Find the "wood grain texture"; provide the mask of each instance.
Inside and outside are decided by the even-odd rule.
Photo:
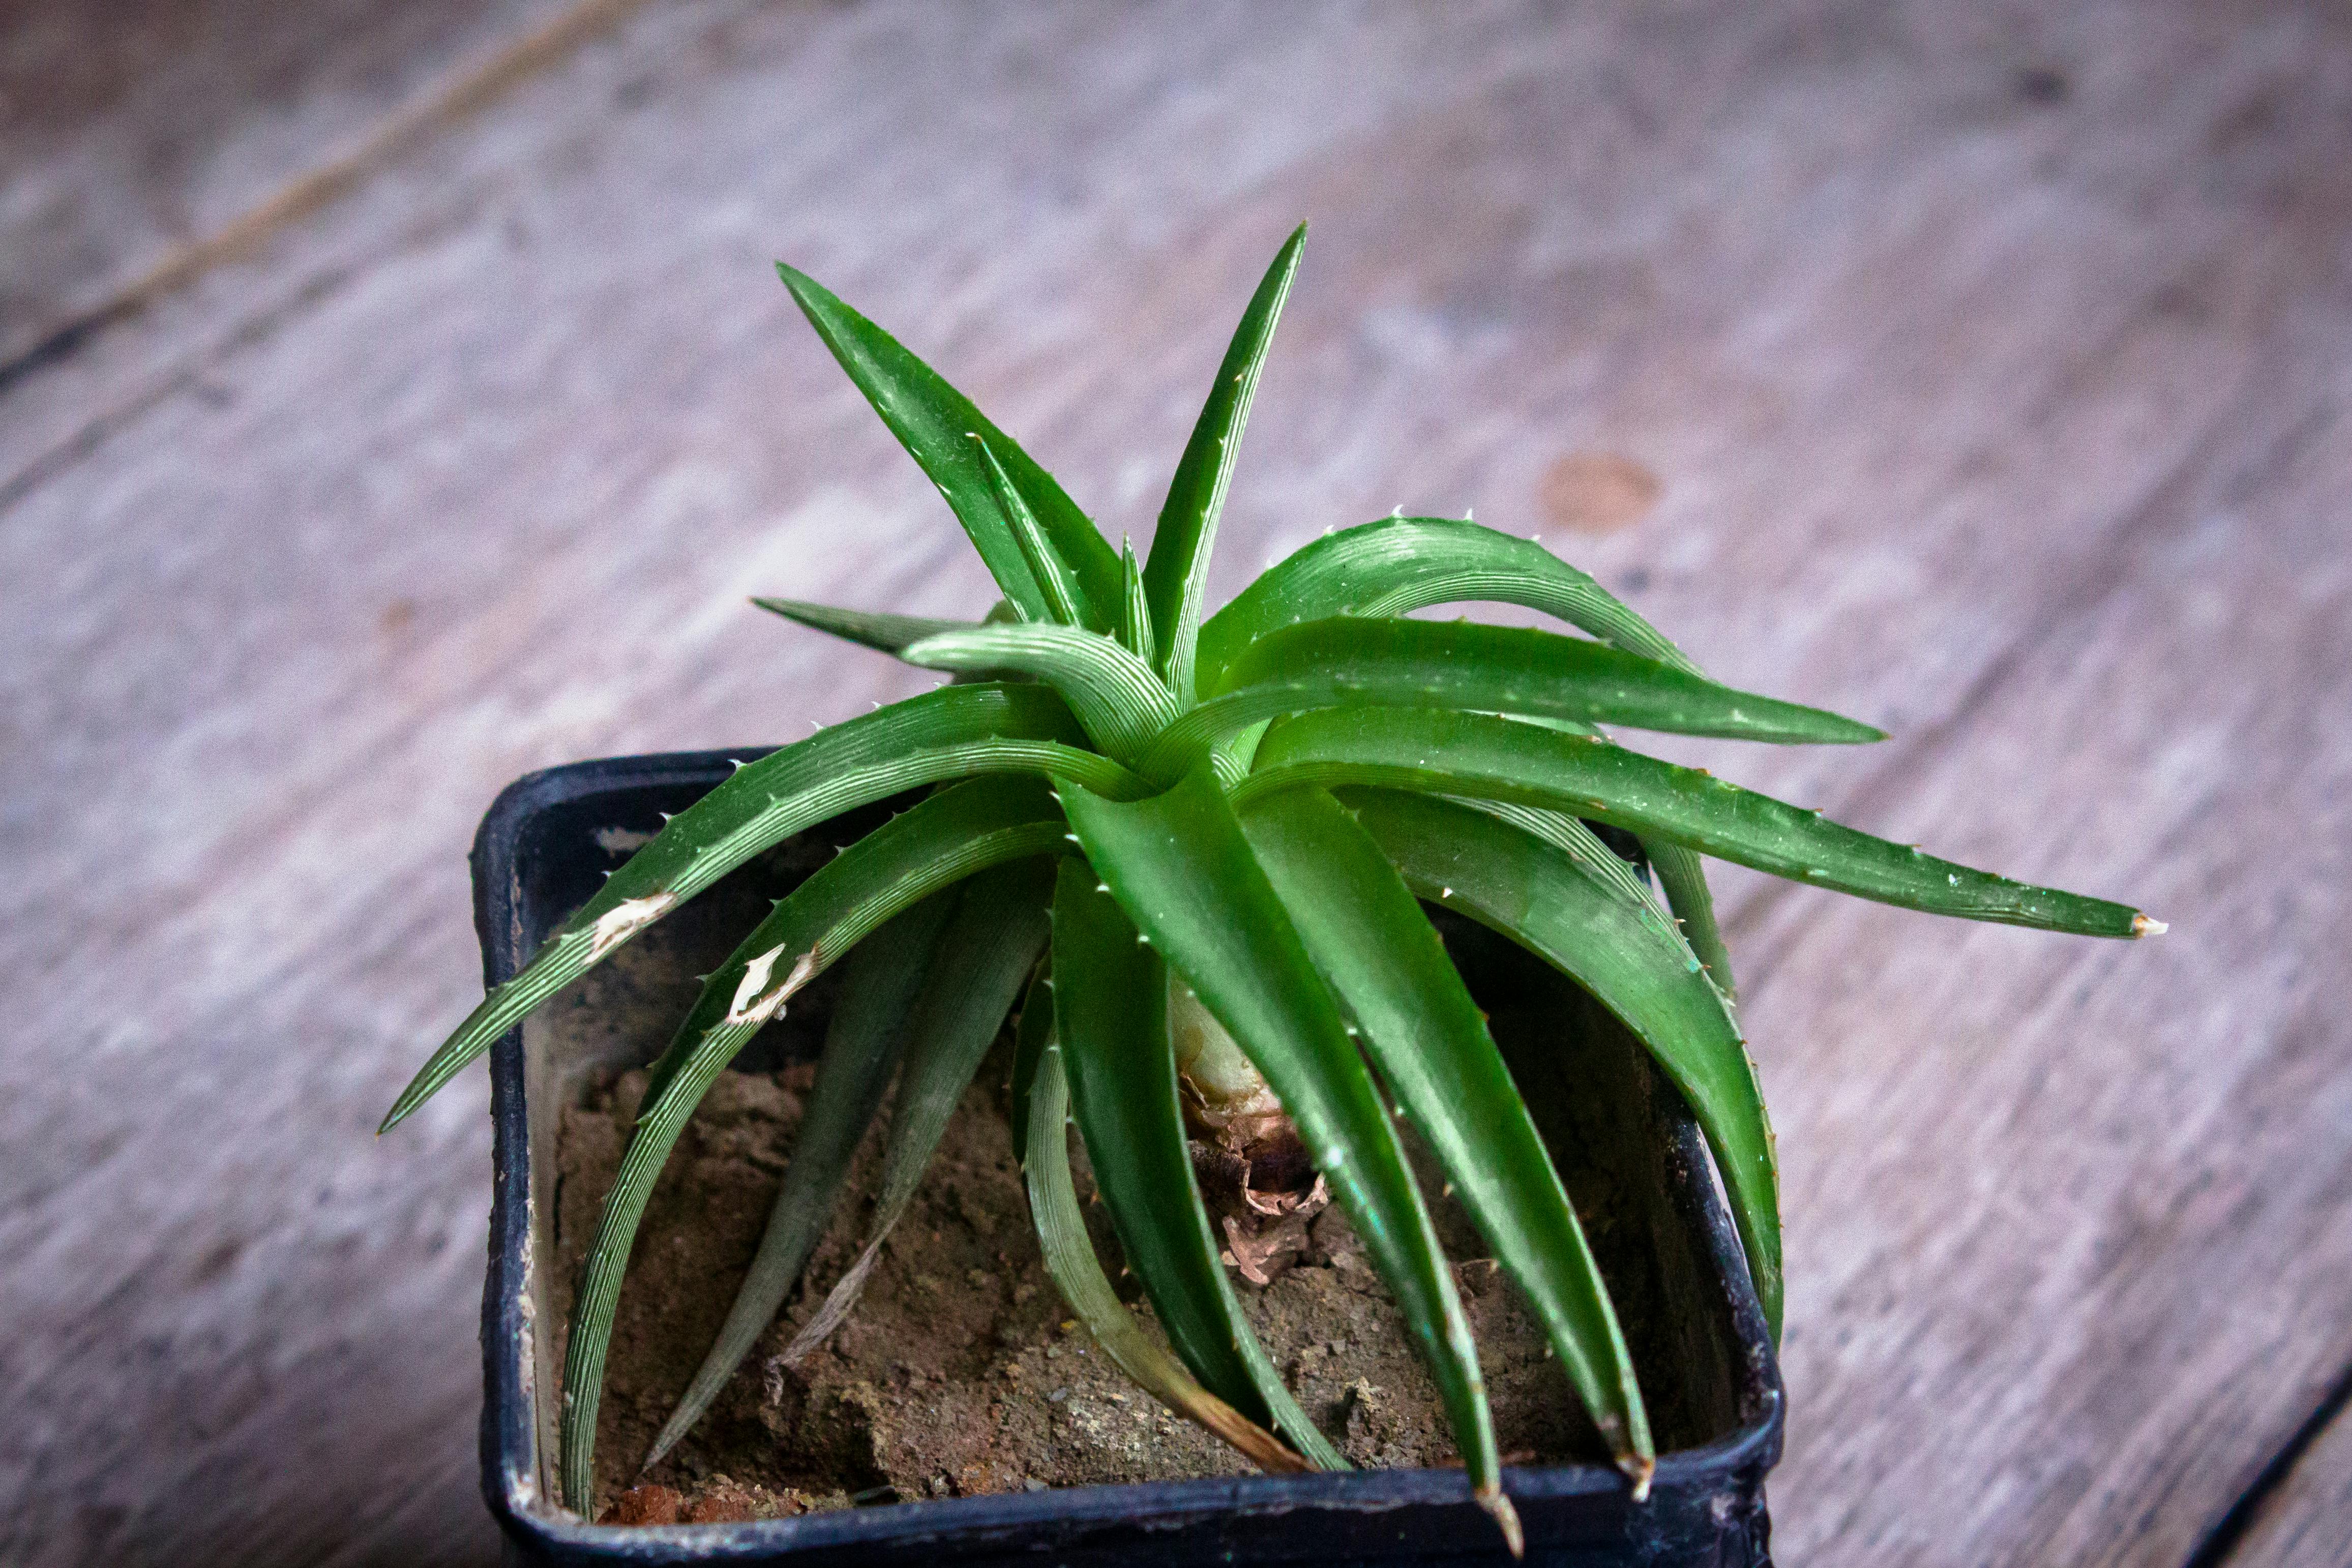
[[[205,246],[375,142],[387,128],[565,10],[561,0],[502,0],[488,5],[434,0],[388,6],[341,0],[142,0],[137,4],[12,0],[0,7],[0,246],[9,263],[0,277],[0,374],[43,344],[145,287],[173,279],[175,260]]]
[[[1791,1563],[2181,1562],[2352,1354],[2352,1064],[2327,982],[2352,936],[2352,746],[2326,720],[2351,706],[2352,23],[2322,4],[1702,7],[960,7],[699,3],[648,9],[382,166],[335,203],[0,393],[0,817],[16,889],[0,944],[16,1048],[0,1057],[0,1558],[30,1563],[487,1560],[471,1444],[488,1137],[478,1076],[380,1145],[366,1134],[420,1056],[477,994],[462,851],[481,807],[518,772],[584,755],[779,740],[927,683],[745,608],[750,591],[966,614],[988,597],[958,530],[793,313],[767,265],[792,258],[934,358],[1106,523],[1141,537],[1241,301],[1291,222],[1316,225],[1236,476],[1213,599],[1314,533],[1406,506],[1531,529],[1623,591],[1726,678],[1884,723],[1898,739],[1863,754],[1670,750],[1939,852],[2148,904],[2174,933],[2132,947],[1950,925],[1728,875],[1726,912],[1788,1170],[1792,1426],[1774,1511]],[[1546,476],[1596,455],[1654,479],[1655,505],[1602,533]]]
[[[2338,1414],[2250,1521],[2246,1533],[2234,1543],[2225,1561],[2233,1568],[2335,1568],[2352,1559],[2352,1423]]]

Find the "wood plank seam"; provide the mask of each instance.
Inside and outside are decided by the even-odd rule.
[[[73,356],[107,328],[127,320],[158,299],[222,265],[248,256],[276,234],[339,200],[415,145],[494,102],[507,91],[566,58],[578,47],[607,33],[645,4],[645,0],[582,0],[573,7],[456,75],[455,79],[394,114],[353,149],[306,172],[213,233],[176,249],[110,298],[78,316],[0,367],[0,396],[21,382]],[[135,416],[135,407],[117,412],[124,418]]]
[[[2264,1505],[2285,1486],[2298,1463],[2352,1404],[2352,1361],[2347,1359],[2333,1383],[2306,1418],[2273,1453],[2184,1561],[2183,1568],[2225,1568],[2245,1540]]]

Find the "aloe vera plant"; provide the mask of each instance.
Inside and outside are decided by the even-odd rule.
[[[1367,1246],[1439,1388],[1477,1499],[1518,1547],[1474,1343],[1394,1120],[1408,1117],[1546,1331],[1561,1367],[1639,1494],[1655,1458],[1639,1382],[1612,1300],[1546,1149],[1426,911],[1437,904],[1489,925],[1570,977],[1627,1025],[1689,1102],[1714,1156],[1769,1325],[1778,1335],[1782,1290],[1775,1147],[1700,867],[1706,855],[1917,910],[2118,938],[2162,929],[2130,907],[1970,871],[1616,744],[1602,725],[1779,743],[1873,742],[1870,726],[1714,683],[1636,612],[1538,545],[1462,520],[1394,517],[1322,537],[1204,617],[1204,572],[1247,412],[1305,235],[1283,246],[1248,306],[1175,473],[1147,559],[1116,549],[1048,474],[918,358],[823,287],[786,267],[782,279],[824,342],[947,499],[1004,596],[987,621],[961,623],[761,599],[782,616],[960,678],[753,761],[669,822],[436,1051],[385,1118],[388,1129],[555,992],[752,855],[849,810],[922,788],[929,793],[800,883],[716,970],[656,1065],[579,1286],[564,1364],[561,1472],[566,1502],[586,1509],[604,1365],[625,1260],[657,1173],[713,1078],[813,976],[845,959],[853,972],[824,1045],[794,1157],[733,1311],[652,1457],[687,1432],[785,1301],[834,1207],[847,1157],[896,1084],[881,1199],[866,1249],[785,1354],[803,1355],[846,1313],[991,1040],[1017,1012],[1013,1128],[1047,1269],[1107,1353],[1143,1387],[1270,1470],[1343,1464],[1285,1386],[1242,1312],[1196,1184],[1187,1141],[1204,1121],[1293,1137]],[[1073,1122],[1169,1349],[1145,1332],[1110,1286],[1078,1217],[1065,1125]],[[1586,634],[1405,619],[1412,611],[1465,601],[1524,606]],[[1664,893],[1602,843],[1591,822],[1636,835]]]

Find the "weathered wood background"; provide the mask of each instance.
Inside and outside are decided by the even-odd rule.
[[[987,597],[957,528],[793,314],[769,263],[793,258],[934,357],[1117,529],[1140,532],[1255,271],[1296,219],[1316,224],[1228,512],[1221,592],[1271,554],[1400,504],[1543,532],[1733,680],[1878,720],[1897,737],[1864,754],[1679,748],[1741,779],[1959,858],[2142,903],[2175,928],[2136,946],[1970,927],[1730,875],[1722,885],[1788,1175],[1791,1420],[1774,1511],[1790,1563],[2337,1564],[2352,1559],[2352,1043],[2340,988],[2352,910],[2352,14],[2327,0],[2016,5],[915,5],[19,0],[0,9],[0,788],[11,888],[0,944],[9,1042],[0,1078],[0,1558],[16,1564],[488,1562],[496,1548],[473,1479],[488,1134],[478,1072],[381,1144],[375,1117],[478,989],[462,852],[495,789],[527,768],[596,754],[780,740],[922,683],[747,609],[751,591],[957,613]]]

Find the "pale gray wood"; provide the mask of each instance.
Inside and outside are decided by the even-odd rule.
[[[2145,901],[2179,929],[2133,948],[1958,926],[1729,876],[1726,906],[1789,1171],[1792,1426],[1774,1507],[1790,1562],[2178,1561],[2296,1424],[2344,1352],[2352,1078],[2322,985],[2352,935],[2343,894],[2352,755],[2324,720],[2352,700],[2342,417],[2352,356],[2352,36],[2326,7],[2091,4],[2047,18],[1989,8],[1588,9],[761,7],[713,1],[646,12],[396,157],[340,200],[0,396],[0,793],[20,915],[0,929],[17,1048],[1,1061],[0,1490],[8,1560],[407,1561],[488,1549],[470,1467],[487,1134],[477,1074],[382,1145],[367,1131],[413,1065],[477,993],[461,852],[481,806],[517,772],[583,755],[781,739],[923,682],[743,608],[754,590],[947,614],[988,597],[954,526],[797,320],[766,266],[788,256],[931,355],[1118,530],[1142,535],[1239,302],[1290,222],[1317,224],[1234,486],[1218,591],[1326,527],[1406,508],[1619,525],[1549,534],[1727,677],[1885,722],[1900,738],[1868,754],[1676,753],[1979,863]],[[1658,497],[1584,507],[1556,477],[1577,454],[1630,459]]]
[[[221,236],[338,162],[363,154],[387,127],[567,8],[563,0],[410,0],[394,6],[352,0],[12,0],[0,10],[0,371],[58,333],[110,308],[172,269],[174,259]]]
[[[2352,1423],[2339,1416],[2325,1430],[2255,1516],[2244,1536],[2228,1558],[2231,1568],[2338,1568],[2352,1558]]]

